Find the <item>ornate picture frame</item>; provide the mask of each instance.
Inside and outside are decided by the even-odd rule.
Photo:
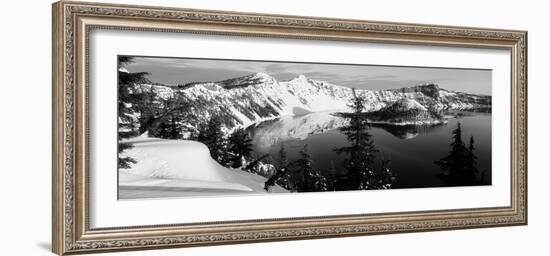
[[[52,243],[53,251],[59,255],[80,253],[225,244],[382,234],[520,225],[527,225],[527,31],[521,31],[353,20],[200,10],[63,1],[53,4],[53,34],[52,91],[53,99],[52,168],[53,228]],[[459,47],[482,49],[502,49],[510,51],[510,106],[510,201],[510,205],[479,208],[370,213],[366,214],[332,215],[189,223],[179,223],[139,226],[96,228],[90,226],[90,158],[89,78],[88,69],[90,60],[88,51],[90,31],[99,29],[138,31],[224,35],[235,35],[249,37],[278,38],[432,46]]]

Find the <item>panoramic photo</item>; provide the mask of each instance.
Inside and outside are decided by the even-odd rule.
[[[492,71],[481,69],[387,66],[342,64],[129,56],[118,56],[118,199],[131,199],[254,194],[319,192],[491,185],[491,113]]]

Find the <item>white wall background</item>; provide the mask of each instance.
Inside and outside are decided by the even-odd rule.
[[[529,226],[360,237],[237,245],[123,253],[116,253],[112,255],[338,255],[397,255],[401,254],[418,255],[476,255],[484,253],[492,255],[547,255],[548,229],[550,225],[550,202],[547,198],[550,194],[550,175],[546,163],[548,115],[547,99],[550,92],[547,76],[549,68],[546,61],[550,56],[550,33],[547,26],[550,21],[545,1],[484,1],[466,0],[449,2],[433,0],[397,1],[389,0],[372,2],[347,0],[330,1],[300,0],[229,0],[173,1],[119,0],[117,2],[189,7],[193,8],[319,16],[406,22],[529,30],[529,162]],[[50,48],[51,26],[50,1],[38,0],[8,1],[2,5],[0,52],[1,77],[0,84],[0,163],[0,194],[1,202],[0,219],[1,255],[50,255],[51,155],[51,95],[51,52]]]

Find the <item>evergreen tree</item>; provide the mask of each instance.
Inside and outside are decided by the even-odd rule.
[[[213,115],[209,120],[207,124],[200,128],[198,137],[198,141],[204,143],[209,149],[211,157],[219,163],[222,164],[224,163],[226,152],[226,144],[225,140],[224,135],[221,129],[222,127],[221,119],[217,115]]]
[[[328,171],[327,172],[327,180],[329,181],[327,185],[327,190],[334,191],[338,190],[339,186],[340,188],[341,179],[340,175],[337,170],[335,166],[334,161],[331,160],[330,163],[330,167]]]
[[[448,182],[454,185],[469,185],[475,182],[475,173],[477,172],[476,161],[477,158],[474,153],[474,141],[472,136],[470,139],[470,146],[468,149],[462,139],[462,131],[460,122],[457,123],[457,128],[452,131],[452,136],[453,140],[450,145],[451,149],[448,155],[434,163],[440,167]]]
[[[311,155],[309,152],[307,144],[299,151],[301,158],[295,161],[295,165],[298,169],[297,173],[298,175],[296,183],[296,187],[298,192],[307,192],[314,191],[312,188],[313,181],[309,179],[310,177],[309,173],[313,172],[312,162]]]
[[[139,121],[137,117],[141,115],[142,111],[144,94],[137,90],[136,85],[140,83],[148,82],[147,76],[150,74],[146,72],[131,73],[123,69],[126,65],[133,62],[132,57],[119,57],[118,69],[118,115],[119,123],[118,127],[119,133],[119,137],[124,138],[128,138],[139,135]]]
[[[254,160],[247,163],[246,166],[243,167],[242,170],[245,171],[253,173],[258,173],[258,168],[261,164],[262,166],[262,161],[269,158],[271,155],[268,153],[259,157],[255,157],[253,158]]]
[[[179,121],[181,121],[176,116],[172,115],[170,119],[170,127],[168,135],[170,139],[182,139],[181,128]]]
[[[245,159],[249,158],[252,151],[252,140],[247,132],[242,128],[238,128],[228,137],[228,143],[227,150],[229,154],[228,159],[230,164],[233,168],[237,168],[242,166],[242,162],[243,158]]]
[[[453,140],[451,144],[450,143],[451,149],[449,154],[435,163],[440,166],[440,167],[444,173],[450,176],[455,176],[459,175],[463,172],[465,161],[466,152],[467,150],[462,140],[462,136],[461,125],[459,121],[457,124],[457,128],[452,131],[452,136]]]
[[[181,139],[182,137],[182,129],[181,125],[180,120],[175,114],[172,114],[165,118],[166,119],[162,122],[161,122],[157,129],[152,129],[149,131],[149,135],[155,137],[167,139]]]
[[[118,147],[118,151],[119,155],[118,160],[118,168],[122,168],[127,169],[131,167],[131,164],[134,164],[138,162],[134,159],[130,157],[122,157],[121,158],[120,153],[128,149],[133,148],[133,146],[131,143],[127,143],[121,142],[119,140]]]
[[[381,177],[378,182],[379,182],[378,187],[380,189],[391,189],[391,188],[393,184],[396,179],[391,170],[389,167],[390,160],[382,160],[382,172]]]
[[[169,98],[158,97],[156,92],[154,90],[154,86],[151,86],[149,90],[143,93],[144,95],[142,103],[142,112],[140,116],[140,133],[149,132],[150,135],[155,136],[159,136],[161,126],[167,127],[173,124],[170,124],[172,117],[176,121],[175,125],[178,126],[178,133],[182,133],[184,129],[181,125],[182,120],[188,120],[188,123],[196,119],[191,110],[192,108],[185,98],[185,96],[177,92]]]
[[[305,192],[324,191],[327,189],[326,178],[319,173],[319,171],[313,168],[313,162],[310,155],[308,148],[307,143],[299,153],[301,157],[300,159],[296,160],[295,165],[298,169],[297,173],[299,173],[299,178],[296,185],[296,190],[299,192]]]
[[[274,176],[275,182],[276,183],[287,190],[292,192],[296,191],[293,182],[290,169],[290,165],[288,161],[287,154],[283,144],[281,142],[281,146],[276,161],[276,168],[277,172]]]
[[[327,191],[328,187],[327,179],[321,174],[319,170],[315,170],[313,174],[312,172],[314,183],[314,187],[315,191]]]
[[[464,166],[465,162],[465,157],[467,150],[465,145],[462,139],[462,134],[461,123],[458,121],[456,129],[452,131],[454,141],[451,144],[451,164],[450,169],[452,174],[458,174],[463,173]]]
[[[118,58],[118,103],[117,101],[118,110],[118,168],[130,168],[131,164],[137,162],[130,157],[122,157],[121,153],[133,146],[129,143],[122,142],[123,139],[127,139],[139,135],[139,121],[137,117],[141,114],[141,106],[143,94],[136,92],[135,85],[144,81],[148,81],[146,77],[149,74],[145,72],[131,73],[123,68],[134,60],[130,57],[123,56]]]
[[[368,189],[375,188],[375,184],[371,183],[375,179],[375,175],[372,169],[373,162],[377,151],[374,146],[371,134],[368,131],[369,127],[366,117],[363,113],[365,109],[366,98],[357,94],[353,91],[354,96],[351,102],[348,106],[352,109],[352,113],[341,113],[341,116],[349,121],[348,125],[341,128],[340,129],[347,138],[351,145],[341,148],[335,149],[335,153],[347,155],[343,162],[343,166],[347,172],[347,178],[343,186],[347,189]]]
[[[158,134],[158,130],[154,129],[150,129],[150,125],[148,122],[153,116],[157,114],[157,113],[162,107],[161,103],[157,99],[156,101],[157,96],[154,90],[154,86],[144,87],[140,88],[142,92],[142,96],[141,101],[143,106],[140,108],[141,112],[139,116],[139,133],[142,134],[148,132],[148,136],[154,136]]]
[[[469,177],[468,178],[472,180],[476,180],[476,174],[478,173],[477,164],[477,157],[474,152],[475,151],[474,142],[474,138],[475,137],[471,136],[467,153],[466,162],[466,172]]]
[[[281,144],[278,155],[277,162],[278,168],[283,169],[287,168],[289,163],[288,162],[287,154],[283,143],[281,143]]]

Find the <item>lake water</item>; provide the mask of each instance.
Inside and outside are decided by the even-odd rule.
[[[491,113],[480,113],[464,112],[462,117],[449,117],[447,124],[434,126],[409,126],[405,127],[387,126],[373,126],[370,130],[375,146],[378,151],[376,162],[379,166],[382,159],[390,160],[390,168],[397,179],[392,188],[408,188],[449,186],[440,177],[441,172],[439,167],[433,163],[448,154],[452,140],[452,130],[457,127],[457,122],[461,123],[463,140],[468,146],[470,137],[474,135],[478,170],[485,171],[483,184],[491,184]],[[346,137],[337,129],[345,124],[344,120],[329,113],[312,113],[304,116],[284,117],[264,122],[248,129],[252,135],[254,154],[261,155],[269,153],[276,158],[282,143],[291,162],[299,157],[298,152],[307,144],[313,160],[314,167],[329,177],[331,169],[342,170],[342,161],[344,157],[335,153],[333,149],[349,145]]]

